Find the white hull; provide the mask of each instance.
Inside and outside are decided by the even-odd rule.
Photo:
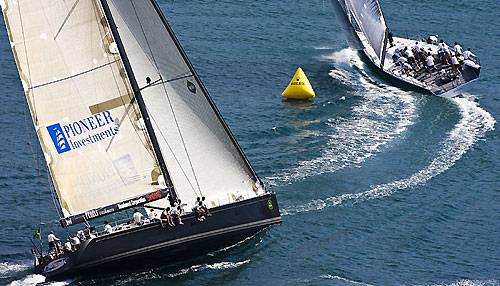
[[[379,68],[385,73],[397,79],[416,87],[424,89],[437,96],[447,98],[451,98],[464,92],[474,84],[477,80],[478,76],[466,79],[462,74],[454,80],[442,86],[431,84],[423,80],[419,80],[412,76],[407,75],[396,70],[393,62],[392,57],[397,47],[403,46],[407,46],[410,48],[418,41],[420,46],[428,51],[430,50],[433,54],[437,54],[438,50],[438,46],[421,41],[394,37],[394,46],[388,47],[383,67],[382,67],[380,62],[373,49],[372,49],[363,33],[359,32],[357,34],[364,46],[363,51],[373,64]],[[467,67],[465,68],[472,69]]]

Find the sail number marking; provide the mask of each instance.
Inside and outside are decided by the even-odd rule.
[[[156,191],[156,192],[148,194],[146,196],[148,202],[162,198],[162,195],[160,191]]]

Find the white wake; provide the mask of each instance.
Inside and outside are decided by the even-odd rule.
[[[410,93],[391,86],[379,86],[365,74],[353,73],[347,69],[346,65],[358,67],[362,70],[364,64],[355,51],[348,49],[333,53],[329,58],[337,68],[331,71],[330,76],[351,83],[358,83],[357,91],[354,96],[358,96],[362,99],[360,103],[352,108],[351,118],[345,119],[332,117],[326,124],[330,128],[327,132],[328,140],[319,157],[309,160],[299,162],[296,166],[279,174],[265,179],[267,185],[291,184],[309,177],[327,173],[331,173],[349,166],[359,166],[369,158],[380,152],[384,145],[392,141],[413,124],[416,117],[416,100]],[[325,136],[321,134],[317,136]]]
[[[447,138],[440,144],[441,148],[437,156],[423,169],[407,178],[392,182],[376,186],[369,190],[363,192],[351,194],[343,194],[339,196],[334,196],[322,199],[313,200],[305,204],[284,209],[282,213],[291,215],[303,212],[318,210],[338,205],[347,201],[355,201],[366,200],[388,196],[397,191],[424,184],[432,178],[442,173],[450,168],[480,139],[489,131],[494,129],[496,121],[490,114],[481,108],[475,103],[463,98],[456,98],[452,101],[459,107],[461,114],[461,119],[456,125],[448,134]]]
[[[500,285],[498,281],[494,280],[467,280],[463,279],[465,280],[461,280],[447,284],[432,284],[432,286],[496,286]]]

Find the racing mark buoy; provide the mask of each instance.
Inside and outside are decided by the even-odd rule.
[[[305,74],[301,68],[299,67],[290,83],[289,84],[282,94],[282,97],[292,99],[307,99],[315,97],[314,91]]]

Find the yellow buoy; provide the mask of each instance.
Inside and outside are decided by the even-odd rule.
[[[295,99],[306,99],[315,97],[315,93],[305,74],[301,68],[299,67],[290,83],[289,84],[282,94],[282,97],[286,98]]]

